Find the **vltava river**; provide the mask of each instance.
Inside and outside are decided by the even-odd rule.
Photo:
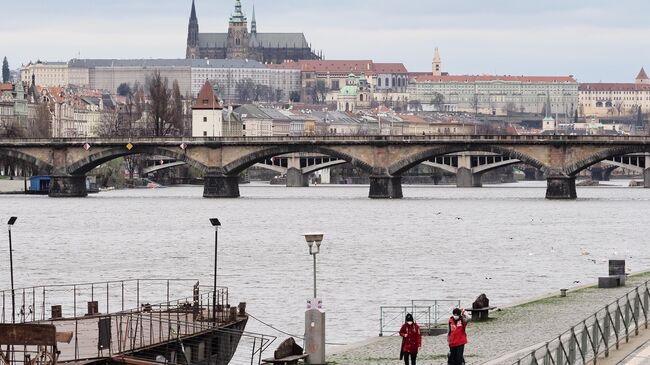
[[[347,343],[379,334],[379,305],[407,304],[410,299],[461,299],[466,306],[480,293],[486,293],[494,305],[500,306],[592,281],[608,273],[606,258],[624,258],[633,272],[650,268],[650,256],[646,241],[650,233],[650,189],[627,188],[627,180],[614,187],[578,188],[578,201],[545,201],[545,182],[539,182],[460,189],[453,187],[405,186],[403,200],[368,200],[368,186],[321,186],[305,188],[286,188],[257,184],[241,186],[242,199],[204,200],[201,187],[180,187],[152,190],[132,190],[105,192],[82,199],[55,199],[33,196],[0,196],[0,218],[3,224],[11,214],[20,217],[13,231],[16,287],[58,283],[69,283],[145,277],[196,277],[211,286],[214,232],[207,218],[218,217],[224,226],[219,235],[219,284],[230,287],[231,304],[246,300],[249,313],[290,333],[303,334],[305,301],[312,296],[312,263],[302,233],[319,230],[326,234],[318,261],[318,289],[327,313],[327,341]],[[0,288],[8,289],[9,279],[6,234],[0,234]],[[274,331],[251,320],[247,330],[277,335]]]

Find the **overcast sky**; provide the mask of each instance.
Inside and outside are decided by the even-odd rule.
[[[434,47],[439,46],[443,61],[443,70],[452,74],[575,75],[581,82],[632,82],[642,65],[650,68],[650,2],[646,0],[376,0],[243,0],[244,11],[249,17],[255,4],[259,32],[304,32],[309,42],[329,59],[371,59],[377,62],[403,62],[409,71],[429,71]],[[0,57],[6,54],[12,68],[35,59],[53,61],[75,58],[184,58],[191,0],[36,0],[24,1],[2,0],[0,20]],[[226,32],[228,19],[235,0],[196,0],[200,32]]]

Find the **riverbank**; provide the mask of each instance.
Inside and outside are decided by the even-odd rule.
[[[539,298],[492,312],[490,322],[470,323],[467,330],[469,341],[465,351],[466,364],[486,364],[491,365],[512,364],[521,356],[563,332],[583,319],[644,282],[650,279],[650,271],[629,276],[626,286],[613,289],[598,289],[596,283],[569,290],[566,297],[560,297],[558,293]],[[399,359],[399,347],[402,340],[397,336],[381,337],[339,350],[328,357],[328,361],[333,364],[368,365],[397,365],[402,363]],[[420,364],[446,364],[446,355],[448,351],[447,339],[445,335],[424,338],[418,358]]]

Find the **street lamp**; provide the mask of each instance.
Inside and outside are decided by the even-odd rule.
[[[14,216],[9,219],[8,224],[9,247],[10,265],[11,288],[12,302],[12,323],[15,323],[15,293],[14,289],[13,268],[13,262],[12,247],[11,232],[11,228],[18,218]]]
[[[220,221],[216,218],[209,218],[210,222],[215,229],[215,236],[214,259],[214,270],[213,293],[213,308],[212,312],[213,316],[213,323],[217,324],[216,323],[216,305],[217,297],[216,293],[217,287],[217,258],[218,236],[218,230],[221,225]]]
[[[309,233],[304,235],[309,248],[309,252],[313,257],[313,298],[311,304],[305,313],[305,348],[308,355],[306,362],[310,364],[326,364],[325,355],[325,314],[321,309],[320,302],[317,298],[316,277],[316,255],[320,252],[320,248],[324,235],[321,233]]]
[[[314,293],[313,298],[317,298],[316,279],[316,256],[320,251],[320,246],[322,242],[324,234],[320,233],[308,233],[304,235],[309,248],[309,252],[313,257],[313,291]]]

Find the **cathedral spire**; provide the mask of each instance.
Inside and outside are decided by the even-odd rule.
[[[195,20],[197,20],[195,5],[195,1],[193,0],[192,0],[192,4],[191,11],[190,21]]]
[[[251,32],[252,34],[256,34],[257,32],[257,28],[255,12],[255,7],[253,4],[252,15],[251,28]]]

